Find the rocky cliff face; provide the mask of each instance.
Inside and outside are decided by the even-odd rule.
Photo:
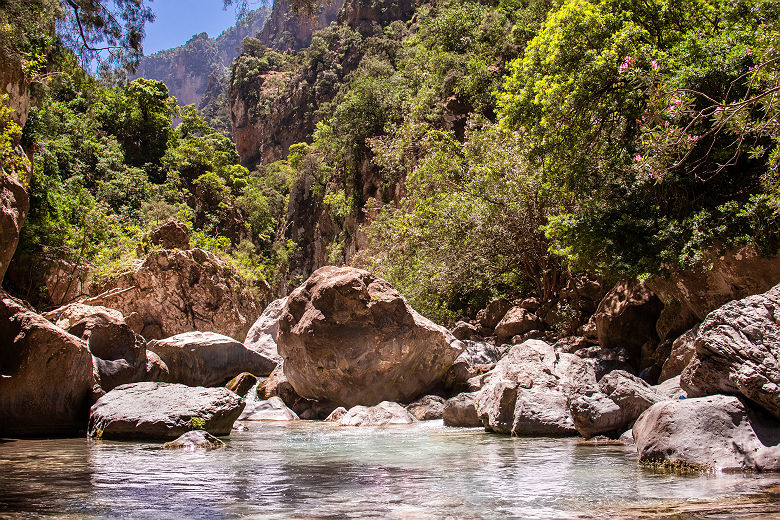
[[[332,22],[336,20],[344,0],[334,0],[319,7],[318,11],[311,16],[296,13],[292,10],[288,1],[284,0],[278,0],[274,2],[270,16],[258,36],[263,45],[278,50],[300,50],[309,46],[314,31],[327,27]]]

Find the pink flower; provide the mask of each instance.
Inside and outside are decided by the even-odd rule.
[[[651,63],[651,69],[654,70],[658,70],[659,68],[659,66],[656,60],[652,60]]]

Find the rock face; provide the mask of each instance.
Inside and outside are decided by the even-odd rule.
[[[88,427],[88,436],[109,439],[174,439],[193,429],[202,429],[216,436],[227,436],[245,406],[243,400],[234,393],[224,388],[190,387],[178,384],[144,382],[120,386],[100,398],[91,408]]]
[[[247,403],[247,407],[239,418],[240,421],[291,421],[299,419],[298,415],[286,406],[284,402],[278,397],[272,397],[265,401],[251,402]]]
[[[287,297],[273,301],[266,308],[250,329],[245,339],[244,344],[247,348],[260,354],[269,359],[270,359],[281,365],[282,359],[278,353],[277,344],[277,339],[279,327],[279,321],[287,301]]]
[[[260,313],[260,309],[268,291],[267,286],[253,288],[235,269],[210,253],[199,249],[183,251],[164,250],[152,252],[144,262],[129,272],[115,279],[102,288],[104,292],[82,302],[89,305],[100,305],[119,310],[138,333],[147,339],[159,339],[190,331],[207,330],[235,338],[244,338],[252,324]]]
[[[763,408],[776,418],[780,419],[780,284],[765,293],[730,302],[709,314],[700,327],[694,341],[695,353],[691,361],[682,374],[681,384],[691,398],[719,393],[743,395]]]
[[[286,0],[275,0],[269,17],[257,37],[266,46],[283,51],[288,50],[300,50],[308,47],[311,41],[313,32],[326,27],[335,20],[344,0],[335,0],[323,3],[317,10],[314,16],[310,18],[304,15],[300,16],[295,14]]]
[[[669,356],[663,363],[659,381],[665,381],[681,374],[690,362],[694,355],[695,351],[695,339],[698,334],[699,326],[696,325],[676,339],[673,343]]]
[[[7,174],[4,170],[0,169],[0,283],[4,277],[17,246],[21,227],[29,210],[29,197],[22,184],[15,178]]]
[[[436,396],[426,396],[406,406],[406,409],[417,419],[421,421],[441,419],[444,407],[445,401],[442,397]]]
[[[737,471],[741,470],[780,471],[780,428],[776,421],[770,421],[754,413],[735,397],[718,395],[708,397],[661,402],[648,409],[636,422],[633,432],[641,462],[685,468]]]
[[[225,446],[224,442],[205,431],[201,430],[193,430],[182,435],[175,440],[164,444],[162,448],[171,450],[182,449],[187,451],[220,449]]]
[[[92,364],[92,358],[85,342],[57,327],[0,290],[0,389],[0,435],[48,435],[71,434],[83,428],[86,422],[90,399],[97,386]]]
[[[461,427],[472,427],[483,426],[482,421],[478,415],[475,407],[476,393],[462,393],[446,401],[444,407],[442,415],[443,421],[446,426]]]
[[[224,384],[243,372],[248,372],[262,376],[269,375],[276,365],[274,362],[248,349],[242,344],[232,338],[211,332],[188,332],[162,340],[149,341],[148,349],[156,353],[169,368],[168,382],[180,383],[190,386],[216,386]]]
[[[609,349],[624,348],[629,352],[631,363],[637,371],[649,366],[648,350],[654,350],[658,341],[656,325],[663,307],[662,302],[647,285],[641,282],[632,281],[618,284],[601,301],[592,319],[595,323],[599,345]]]
[[[185,225],[177,220],[171,219],[158,226],[149,233],[148,237],[148,241],[151,245],[155,245],[159,246],[163,249],[177,249],[186,250],[190,249],[190,242],[189,233]]]
[[[103,307],[75,304],[47,313],[46,317],[68,332],[86,341],[99,377],[99,384],[104,391],[108,391],[120,385],[147,380],[147,364],[151,361],[147,358],[146,341],[141,337],[136,335],[126,322],[120,312]]]
[[[488,375],[486,383],[477,395],[476,411],[487,430],[499,433],[518,435],[577,435],[569,408],[569,400],[578,395],[592,393],[596,387],[595,373],[590,363],[574,355],[556,353],[550,345],[538,340],[530,340],[513,347]]]
[[[422,395],[442,381],[443,376],[463,349],[462,345],[444,328],[419,315],[387,282],[359,269],[326,267],[316,271],[305,283],[291,294],[280,321],[278,349],[284,360],[284,373],[298,394],[304,397],[331,401],[338,405],[351,406],[359,404],[373,405],[386,400],[408,402]]]
[[[351,408],[347,412],[337,423],[342,426],[373,426],[400,425],[411,424],[417,422],[414,416],[409,413],[405,408],[398,403],[383,401],[375,406],[369,407],[359,405]]]

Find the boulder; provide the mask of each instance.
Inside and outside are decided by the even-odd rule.
[[[492,302],[484,309],[478,312],[477,317],[477,322],[483,327],[493,330],[512,307],[512,303],[506,299],[500,298]]]
[[[327,422],[337,422],[348,413],[345,407],[338,407],[324,420]]]
[[[444,407],[445,400],[442,397],[433,395],[428,395],[406,406],[406,408],[416,419],[421,421],[441,419]]]
[[[173,441],[167,442],[162,447],[169,450],[183,449],[187,451],[220,449],[225,446],[224,442],[205,431],[201,430],[195,430],[185,433]]]
[[[245,397],[250,390],[258,383],[258,379],[252,374],[248,372],[243,372],[238,375],[229,382],[227,383],[226,388],[240,396]]]
[[[490,343],[466,340],[462,341],[465,349],[456,359],[444,378],[445,387],[456,392],[471,389],[470,381],[475,381],[481,375],[493,369],[495,365],[509,350],[509,345],[496,346]]]
[[[86,423],[91,397],[99,390],[93,368],[92,357],[85,342],[56,326],[4,292],[0,290],[0,419],[0,436],[29,435],[53,435],[72,434],[83,428]]]
[[[687,399],[657,403],[642,414],[633,427],[633,434],[641,462],[683,469],[692,469],[734,471],[780,471],[780,427],[777,422],[753,411],[739,399],[733,396],[716,395],[707,397]]]
[[[659,380],[662,382],[681,374],[690,362],[694,355],[695,351],[695,347],[694,343],[700,326],[696,325],[676,339],[672,344],[669,356],[663,363]]]
[[[147,348],[157,354],[168,368],[169,373],[166,382],[180,383],[190,386],[221,386],[243,372],[248,372],[262,376],[268,375],[276,365],[274,362],[248,349],[241,343],[231,338],[211,332],[191,332],[181,334],[162,340],[153,340],[148,343]]]
[[[609,349],[625,348],[628,352],[632,366],[638,371],[645,368],[651,364],[650,356],[658,342],[656,325],[664,304],[645,283],[636,281],[618,283],[601,301],[592,319],[595,324],[599,345]]]
[[[271,397],[270,399],[263,401],[248,402],[246,408],[239,418],[238,421],[291,421],[299,419],[298,415],[286,406],[284,402],[278,397]]]
[[[147,240],[150,245],[160,246],[163,249],[175,249],[186,250],[190,249],[190,242],[189,231],[185,225],[179,221],[174,219],[170,219],[152,230],[148,235]]]
[[[68,332],[86,341],[99,377],[99,383],[102,389],[107,392],[120,385],[148,380],[150,375],[160,374],[156,369],[156,360],[147,356],[146,342],[143,338],[135,334],[119,311],[99,306],[89,306],[81,304],[74,304],[47,313],[45,317]],[[152,374],[147,373],[147,364],[152,366]]]
[[[663,382],[653,387],[658,394],[663,396],[670,400],[674,400],[682,398],[687,398],[687,393],[681,387],[681,376],[678,375]]]
[[[530,311],[522,307],[513,307],[508,311],[497,325],[495,329],[495,334],[500,338],[510,338],[516,335],[522,335],[532,331],[541,330],[544,326],[543,321]]]
[[[462,427],[473,427],[482,426],[482,421],[478,415],[475,405],[476,393],[461,393],[445,402],[442,417],[445,426]]]
[[[597,389],[595,375],[590,363],[572,354],[556,353],[550,345],[538,340],[530,340],[522,344],[514,346],[489,374],[483,387],[477,395],[477,412],[487,430],[499,433],[519,435],[576,435],[573,419],[569,410],[569,400],[578,395],[593,393]]]
[[[0,281],[1,283],[11,260],[15,252],[21,227],[29,210],[29,197],[23,185],[15,178],[7,174],[4,170],[0,169]]]
[[[416,423],[417,419],[398,403],[384,401],[374,406],[370,407],[359,405],[351,408],[347,412],[337,423],[342,426],[369,426],[402,425]]]
[[[228,436],[233,424],[241,414],[245,405],[242,399],[234,393],[224,388],[191,387],[179,384],[143,382],[119,386],[99,399],[91,408],[88,426],[88,436],[107,439],[174,439],[193,429],[202,429],[216,436]]]
[[[283,402],[303,419],[310,420],[321,420],[327,417],[337,406],[334,404],[326,401],[310,400],[302,397],[295,392],[295,390],[284,375],[283,366],[279,365],[271,374],[268,378],[259,385],[257,391],[258,397],[263,400],[269,399],[276,396],[280,398]]]
[[[273,301],[266,308],[250,329],[246,337],[244,344],[247,348],[258,353],[267,358],[272,360],[278,364],[282,364],[282,357],[278,354],[277,343],[277,339],[279,327],[279,320],[287,301],[287,297]]]
[[[284,373],[298,394],[306,398],[331,401],[337,405],[352,406],[359,404],[373,405],[386,400],[408,402],[424,394],[441,382],[444,375],[464,348],[447,330],[418,314],[390,284],[362,270],[345,267],[324,267],[314,272],[308,280],[290,295],[279,324],[278,349],[284,360]]]
[[[692,398],[719,393],[743,395],[780,420],[780,284],[765,293],[730,302],[709,314],[700,326],[694,341],[695,352],[691,361],[682,374],[681,381],[682,386]]]
[[[469,323],[462,321],[458,321],[452,331],[452,333],[455,338],[459,340],[477,340],[481,339],[481,334],[480,336],[479,330],[476,326]]]
[[[206,330],[236,338],[244,338],[252,324],[260,314],[260,310],[270,290],[267,285],[258,285],[245,280],[234,268],[211,253],[199,249],[185,250],[164,250],[151,252],[146,259],[131,270],[92,290],[95,295],[81,302],[88,305],[100,305],[118,310],[130,320],[131,314],[137,328],[136,332],[148,339],[159,339],[191,331]]]
[[[611,349],[595,345],[597,346],[589,346],[578,349],[575,353],[578,357],[587,360],[592,364],[597,380],[599,380],[605,375],[615,370],[622,370],[628,372],[634,370],[628,362],[629,357],[626,349]]]

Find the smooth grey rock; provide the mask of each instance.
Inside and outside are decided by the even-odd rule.
[[[359,405],[349,409],[345,415],[337,423],[342,426],[371,426],[402,425],[411,424],[417,422],[417,419],[398,403],[383,401],[377,405],[370,407]]]
[[[277,343],[277,339],[279,327],[279,322],[288,298],[286,297],[274,301],[268,305],[261,315],[251,327],[245,339],[244,344],[247,348],[279,364],[283,361],[278,352]]]
[[[145,382],[119,386],[99,399],[91,408],[88,426],[88,436],[109,439],[174,439],[193,429],[202,429],[216,436],[228,436],[233,424],[244,408],[244,402],[239,396],[225,388],[190,387],[179,384]]]
[[[475,407],[476,393],[461,393],[445,402],[442,418],[445,426],[460,427],[477,427],[483,425]]]
[[[291,421],[298,420],[299,416],[295,412],[288,408],[282,400],[278,397],[273,397],[264,401],[248,402],[244,411],[238,419],[240,421]]]
[[[758,471],[780,471],[780,425],[775,421],[755,413],[736,397],[720,395],[657,403],[641,415],[632,428],[641,462],[681,468],[706,469],[729,471],[753,470]]]
[[[743,395],[773,415],[776,419],[780,419],[780,284],[765,293],[730,302],[709,314],[701,325],[694,341],[695,353],[691,361],[682,374],[681,385],[691,398],[718,393]]]
[[[421,421],[441,419],[444,407],[445,401],[441,396],[430,395],[422,398],[406,406],[406,409],[417,419]]]
[[[220,449],[225,446],[224,442],[205,431],[201,430],[194,430],[185,433],[173,441],[168,442],[163,445],[163,449],[173,450],[182,449],[187,451]]]

